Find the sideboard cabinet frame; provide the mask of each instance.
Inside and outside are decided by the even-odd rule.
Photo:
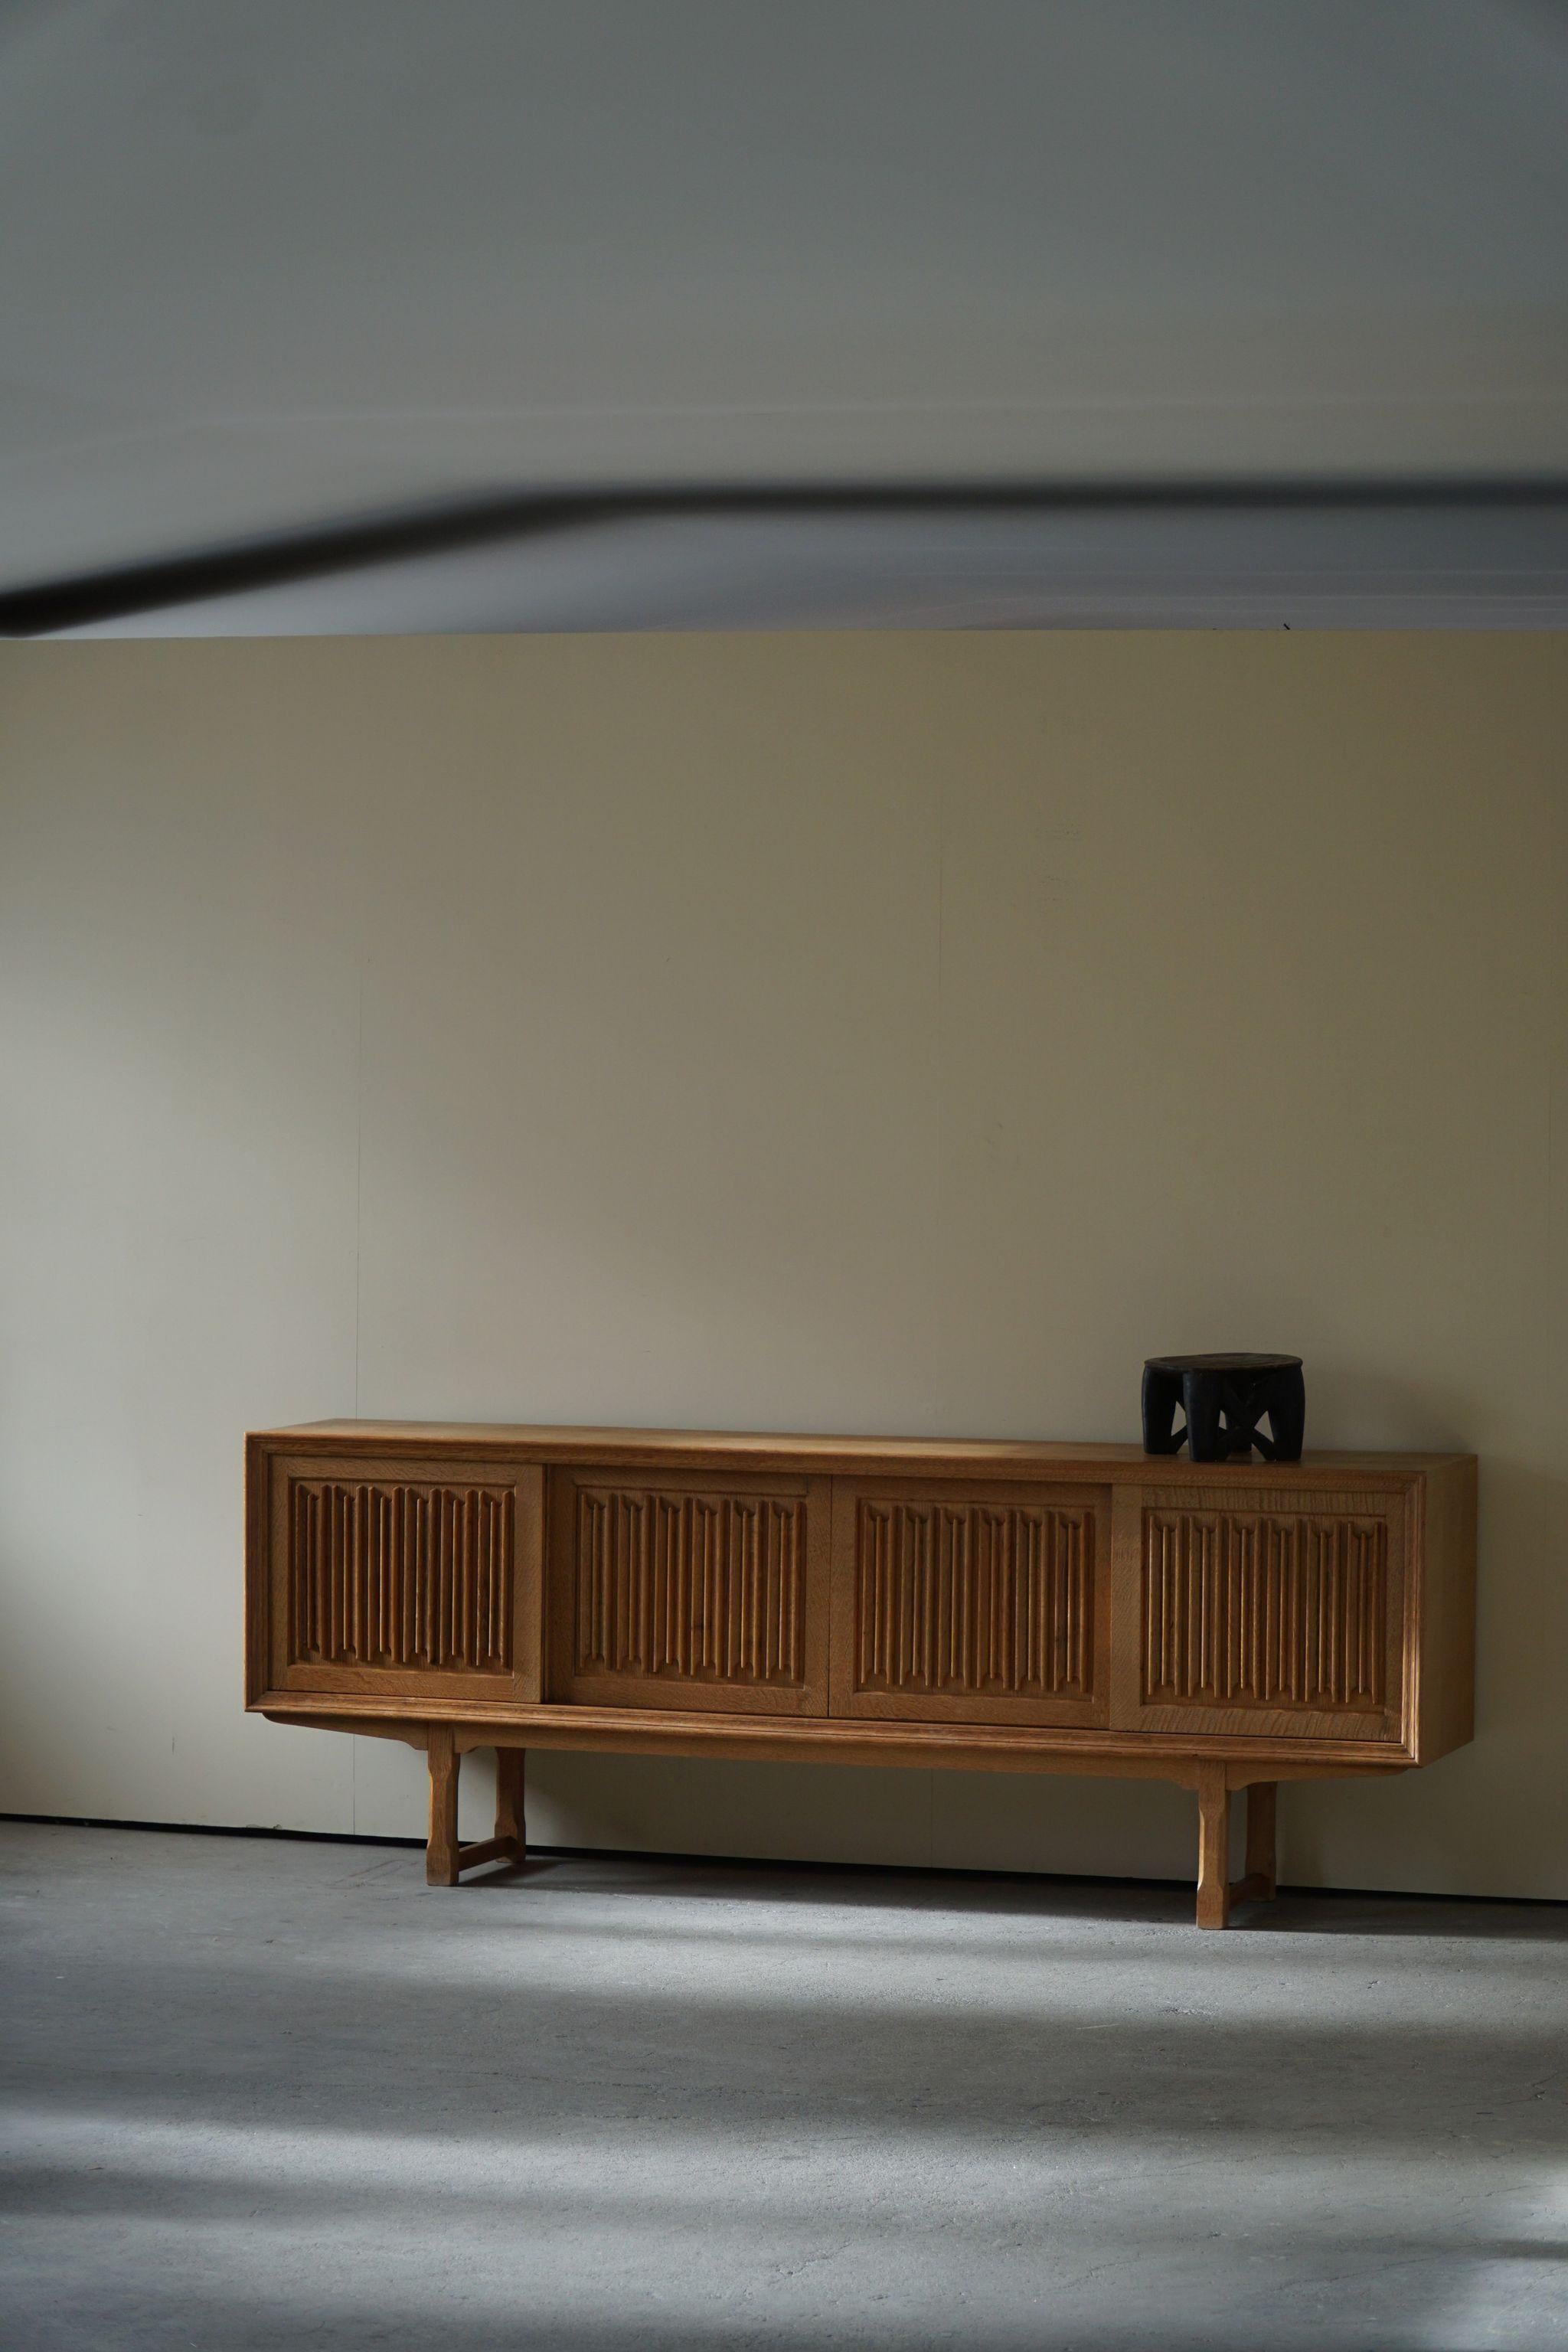
[[[432,1789],[427,1875],[443,1885],[479,1864],[523,1858],[523,1751],[547,1749],[1168,1779],[1197,1796],[1197,1922],[1223,1927],[1235,1902],[1274,1893],[1275,1788],[1283,1780],[1389,1775],[1431,1763],[1472,1738],[1477,1463],[1472,1455],[1311,1454],[1297,1465],[1192,1465],[1126,1446],[765,1436],[735,1433],[340,1421],[253,1433],[247,1445],[246,1705],[274,1720],[401,1740],[426,1751]],[[903,1511],[900,1558],[917,1580],[897,1672],[857,1668],[857,1516],[863,1504]],[[623,1627],[613,1670],[577,1634],[580,1500],[608,1496],[620,1514],[619,1553],[595,1555]],[[459,1846],[456,1806],[461,1755],[492,1748],[499,1766],[496,1836]],[[1310,1658],[1269,1645],[1269,1607],[1327,1612]],[[1365,1704],[1368,1560],[1383,1581],[1382,1701]],[[785,1552],[801,1617],[797,1672],[757,1615],[781,1610]],[[1166,1543],[1161,1605],[1175,1612],[1152,1649],[1144,1547]],[[1042,1585],[1040,1526],[1051,1514],[1073,1574]],[[1039,1669],[1039,1597],[1048,1587],[1058,1668],[1049,1692]],[[715,1527],[745,1553],[699,1587],[697,1547],[711,1570]],[[1245,1868],[1232,1877],[1230,1801],[1246,1790]],[[967,1616],[965,1640],[932,1635],[937,1607]],[[943,1580],[931,1583],[933,1506],[942,1514]],[[1085,1658],[1083,1688],[1064,1682],[1061,1643]],[[323,1485],[334,1488],[331,1528],[310,1504]],[[509,1655],[500,1659],[502,1522]],[[1356,1654],[1341,1620],[1354,1594]],[[1174,1523],[1150,1538],[1151,1512]]]

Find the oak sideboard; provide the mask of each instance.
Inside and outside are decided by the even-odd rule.
[[[1163,1778],[1194,1790],[1198,1814],[1197,1923],[1223,1927],[1234,1901],[1274,1893],[1274,1791],[1281,1780],[1395,1774],[1437,1759],[1471,1738],[1477,1464],[1468,1455],[1320,1453],[1292,1464],[1190,1464],[1123,1445],[919,1441],[344,1421],[254,1433],[247,1440],[247,1706],[276,1720],[401,1739],[428,1752],[430,1881],[450,1886],[468,1866],[523,1858],[522,1766],[526,1748]],[[456,1792],[462,1753],[497,1751],[496,1835],[459,1845]],[[1246,1869],[1230,1876],[1230,1798],[1246,1790]]]

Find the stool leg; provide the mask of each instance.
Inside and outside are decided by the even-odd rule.
[[[1186,1433],[1175,1435],[1175,1416],[1182,1401],[1181,1374],[1158,1371],[1147,1364],[1143,1372],[1142,1396],[1144,1452],[1155,1456],[1178,1453]]]
[[[525,1752],[521,1748],[502,1748],[496,1750],[497,1794],[495,1833],[497,1843],[510,1846],[512,1861],[520,1863],[527,1858],[524,1811],[524,1781]]]
[[[456,1886],[458,1879],[458,1811],[459,1759],[451,1726],[430,1726],[426,1741],[430,1781],[429,1801],[429,1828],[426,1856],[426,1881],[431,1885]]]
[[[1200,1928],[1223,1929],[1228,1925],[1230,1898],[1228,1841],[1230,1804],[1224,1764],[1204,1764],[1198,1766],[1197,1789],[1199,1810],[1199,1864],[1196,1897],[1196,1924]]]
[[[1190,1460],[1211,1462],[1226,1458],[1221,1434],[1222,1392],[1218,1376],[1207,1371],[1187,1371],[1183,1377],[1183,1400],[1186,1422]]]
[[[1286,1462],[1300,1461],[1303,1447],[1305,1418],[1304,1373],[1300,1367],[1280,1369],[1272,1374],[1268,1411],[1275,1448],[1274,1459]]]

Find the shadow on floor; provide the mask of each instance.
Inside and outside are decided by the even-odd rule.
[[[902,1912],[922,1911],[1047,1919],[1073,1918],[1192,1924],[1194,1889],[1185,1881],[1127,1880],[834,1865],[566,1849],[536,1851],[523,1865],[481,1868],[461,1881],[462,1889],[573,1886],[574,1869],[631,1898],[679,1898],[702,1902],[821,1905]],[[1272,1903],[1241,1903],[1233,1911],[1230,1933],[1263,1930],[1297,1935],[1440,1937],[1447,1939],[1568,1943],[1568,1903],[1526,1902],[1368,1891],[1285,1887]]]
[[[63,1830],[8,1830],[0,1924],[1,2302],[6,2352],[1552,2352],[1568,2339],[1561,2185],[1568,2147],[1568,1994],[1563,1910],[1316,1895],[1286,1898],[1280,1931],[1205,1937],[1187,1926],[1187,1889],[560,1855],[428,1891],[415,1852]]]

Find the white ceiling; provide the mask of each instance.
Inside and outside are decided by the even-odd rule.
[[[0,589],[422,503],[549,484],[1568,475],[1568,10],[1557,0],[0,0]],[[896,528],[652,526],[554,554],[497,549],[279,594],[267,606],[142,617],[137,627],[526,626],[882,616],[890,579],[933,618],[1131,617],[1185,583],[1192,617],[1222,616],[1272,577],[1289,597],[1429,597],[1438,575],[1536,619],[1568,616],[1568,564],[1554,516],[1526,543],[1357,538],[1095,542]]]

